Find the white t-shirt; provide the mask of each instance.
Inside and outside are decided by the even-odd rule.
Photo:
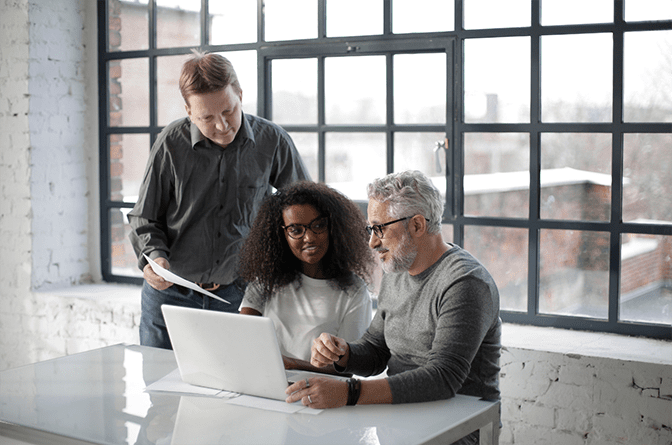
[[[325,331],[342,338],[350,342],[359,339],[369,326],[372,318],[372,305],[370,296],[364,281],[357,277],[354,285],[343,291],[328,280],[314,279],[302,274],[301,286],[297,288],[296,282],[277,290],[271,298],[266,301],[261,292],[261,286],[256,282],[247,286],[241,308],[248,307],[257,310],[264,316],[273,320],[282,355],[309,361],[312,341]]]

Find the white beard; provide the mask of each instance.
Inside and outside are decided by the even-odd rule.
[[[403,235],[400,243],[395,250],[395,252],[391,252],[391,258],[381,264],[382,268],[385,273],[399,273],[408,271],[414,262],[417,256],[417,248],[412,243],[407,231]]]

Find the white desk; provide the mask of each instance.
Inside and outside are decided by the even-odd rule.
[[[172,351],[129,345],[118,345],[8,370],[0,373],[0,444],[3,437],[33,444],[152,444],[156,445],[199,444],[339,444],[447,444],[476,429],[497,428],[499,421],[499,403],[481,401],[477,398],[461,396],[445,401],[399,405],[357,406],[326,410],[319,414],[288,414],[231,405],[220,399],[144,392],[145,387],[177,368]]]

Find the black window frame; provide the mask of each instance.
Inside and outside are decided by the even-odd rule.
[[[258,83],[258,115],[272,119],[271,72],[271,61],[279,58],[316,57],[321,64],[327,56],[362,54],[383,54],[387,56],[388,76],[391,71],[391,53],[428,51],[422,44],[440,41],[428,50],[435,51],[437,46],[444,46],[454,64],[447,94],[453,101],[447,105],[447,125],[395,125],[392,121],[392,86],[388,77],[388,96],[387,124],[383,126],[357,126],[355,131],[384,131],[387,135],[387,172],[394,171],[394,149],[391,134],[406,131],[445,131],[449,149],[445,152],[448,173],[444,223],[453,226],[453,242],[463,246],[465,227],[476,226],[524,229],[528,231],[528,294],[526,312],[502,311],[502,318],[505,322],[670,339],[671,325],[622,321],[618,320],[621,257],[621,237],[624,233],[672,236],[672,224],[636,223],[622,222],[623,139],[625,135],[635,133],[672,133],[672,123],[636,123],[623,121],[623,58],[624,36],[626,32],[668,30],[672,28],[672,21],[628,22],[624,20],[625,1],[614,0],[614,19],[612,23],[542,26],[540,20],[542,1],[531,0],[531,25],[527,27],[469,30],[463,27],[463,7],[466,0],[455,0],[454,31],[411,34],[394,34],[392,27],[392,7],[390,1],[384,0],[384,31],[381,35],[346,38],[328,38],[326,31],[326,0],[318,0],[318,38],[287,42],[265,42],[263,0],[257,0],[258,41],[249,44],[209,45],[208,0],[202,0],[200,49],[214,52],[248,50],[257,51]],[[108,6],[106,0],[98,0],[98,16],[99,118],[101,259],[103,280],[111,282],[142,283],[140,278],[111,274],[110,209],[131,208],[133,203],[110,201],[110,190],[108,137],[114,134],[149,134],[152,143],[162,128],[157,123],[156,57],[189,54],[192,47],[156,48],[156,12],[154,1],[150,0],[148,8],[150,42],[148,50],[108,52]],[[605,123],[546,123],[541,120],[540,42],[544,35],[610,33],[613,37],[613,62],[612,119]],[[611,212],[609,221],[573,221],[541,219],[540,214],[540,139],[542,133],[586,133],[610,134],[612,139]],[[540,232],[547,229],[608,232],[610,236],[608,319],[597,319],[539,313]],[[531,44],[530,122],[524,123],[465,123],[461,116],[464,109],[463,46],[466,39],[529,36]],[[530,185],[528,218],[478,217],[464,215],[463,183],[464,173],[464,133],[527,133],[530,137]],[[108,62],[139,57],[149,57],[150,92],[149,126],[109,127]],[[323,113],[315,126],[285,125],[288,131],[317,131],[319,135],[319,168],[317,181],[325,181],[324,135],[326,131],[354,131],[354,127],[325,125]],[[318,95],[324,95],[324,85],[318,83]]]

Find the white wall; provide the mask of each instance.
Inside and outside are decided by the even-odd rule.
[[[27,1],[2,0],[0,20],[0,113],[0,189],[2,193],[0,204],[0,352],[0,368],[4,369],[13,362],[10,357],[27,346],[16,340],[23,332],[20,325],[21,319],[27,308],[25,302],[29,295],[32,265],[31,255],[32,245],[31,229],[32,213],[30,178],[31,170],[29,113],[29,46],[30,36]]]
[[[94,2],[56,0],[29,1],[29,81],[28,86],[30,101],[28,112],[31,163],[32,253],[31,287],[36,290],[53,285],[73,284],[89,280],[88,250],[89,221],[87,172],[91,170],[91,159],[97,148],[92,129],[96,128],[95,109],[87,114],[87,96],[96,96],[95,80],[85,77],[86,59],[95,60],[95,45],[88,45],[85,39],[85,3],[95,6]]]
[[[96,2],[89,0],[0,0],[0,279],[0,370],[120,342],[138,343],[139,288],[132,286],[100,284],[98,204]],[[668,445],[672,443],[672,362],[669,342],[654,342],[651,352],[644,352],[641,357],[606,357],[601,354],[576,353],[576,343],[567,339],[567,350],[552,350],[530,347],[536,334],[522,340],[507,327],[504,338],[501,383],[503,398],[502,418],[504,426],[500,440],[501,444],[615,444]],[[640,348],[628,339],[615,337],[614,341],[626,351]],[[669,355],[667,362],[657,361],[656,350]],[[568,338],[568,332],[551,331],[555,337]]]
[[[0,369],[19,365],[58,354],[76,352],[72,349],[41,350],[25,333],[34,329],[36,313],[44,309],[43,296],[35,291],[100,280],[98,204],[97,63],[96,2],[83,0],[0,0],[0,184],[2,195],[0,207]]]
[[[506,324],[503,330],[503,349],[501,361],[500,386],[502,393],[502,418],[503,426],[500,444],[531,444],[592,445],[615,444],[646,445],[672,445],[672,342],[607,334],[513,325]]]

